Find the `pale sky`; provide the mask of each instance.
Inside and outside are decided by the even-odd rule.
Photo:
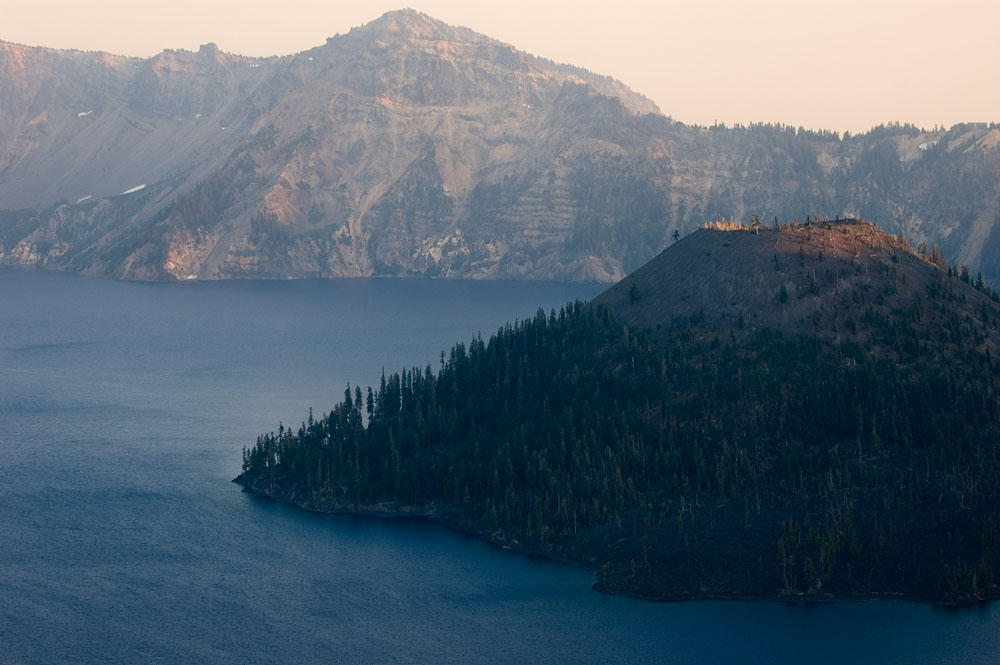
[[[451,24],[466,26],[536,55],[613,76],[655,101],[664,113],[689,124],[776,122],[815,129],[862,132],[882,122],[899,121],[926,127],[976,121],[1000,121],[1000,0],[841,0],[834,2],[814,0],[571,0],[400,0],[385,2],[378,0],[6,0],[0,23],[0,40],[32,45],[102,51],[147,57],[167,48],[195,49],[213,41],[223,50],[257,57],[303,51],[391,10],[409,6]]]

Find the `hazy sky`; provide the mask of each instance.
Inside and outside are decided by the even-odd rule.
[[[863,131],[881,122],[900,121],[927,127],[970,121],[1000,121],[1000,53],[1000,0],[839,0],[659,0],[559,0],[401,0],[386,2],[379,0],[173,0],[166,2],[135,0],[9,0],[3,10],[0,39],[27,44],[148,56],[167,48],[193,49],[212,40],[226,51],[261,56],[303,51],[393,9],[410,6],[454,25],[464,25],[535,54],[613,76],[654,100],[665,114],[691,124],[776,122],[812,128]]]

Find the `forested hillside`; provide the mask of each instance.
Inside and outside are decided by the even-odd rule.
[[[754,315],[758,303],[748,299],[741,316],[729,319],[696,295],[685,312],[665,306],[654,286],[684,267],[680,248],[671,249],[590,305],[579,303],[504,327],[491,337],[456,345],[437,368],[416,368],[383,377],[377,389],[350,388],[329,414],[261,437],[245,451],[240,482],[247,491],[321,511],[424,514],[505,545],[534,550],[588,565],[599,575],[598,589],[658,599],[799,595],[849,597],[888,594],[953,604],[996,596],[995,573],[999,570],[1000,446],[1000,309],[993,294],[933,252],[924,257],[866,224],[840,223],[820,227],[698,232],[696,240],[724,255],[726,243],[739,242],[748,266],[774,259],[765,274],[705,257],[702,270],[723,272],[721,280],[763,282],[768,308],[833,306],[823,317],[775,323]],[[825,262],[834,278],[816,280],[811,262]],[[642,327],[633,323],[640,307],[655,311]],[[804,235],[828,249],[817,257]]]

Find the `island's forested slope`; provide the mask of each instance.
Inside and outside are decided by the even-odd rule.
[[[734,321],[731,333],[709,327],[698,312],[674,318],[654,335],[623,325],[606,306],[576,304],[500,329],[491,339],[456,345],[436,372],[429,367],[386,376],[376,390],[349,389],[328,416],[262,436],[245,454],[244,471],[238,479],[247,490],[321,511],[416,510],[501,542],[552,553],[598,569],[601,589],[655,598],[831,593],[837,596],[882,593],[952,602],[992,596],[998,565],[1000,364],[990,351],[1000,312],[994,303],[961,280],[927,264],[931,281],[905,303],[890,295],[891,277],[875,291],[847,292],[837,340],[817,329],[786,333],[766,326],[743,341]]]

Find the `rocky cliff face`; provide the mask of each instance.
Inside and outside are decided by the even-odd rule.
[[[1000,234],[992,234],[1000,212],[1000,129],[968,125],[935,133],[894,126],[849,139],[776,127],[694,129],[668,119],[651,102],[612,79],[521,53],[508,45],[408,10],[393,13],[293,57],[255,59],[227,54],[208,44],[196,53],[169,50],[148,60],[0,44],[0,261],[42,265],[128,279],[366,276],[372,274],[614,281],[662,249],[675,229],[686,232],[705,219],[850,214],[882,220],[887,230],[944,247],[949,255],[1000,278]]]

